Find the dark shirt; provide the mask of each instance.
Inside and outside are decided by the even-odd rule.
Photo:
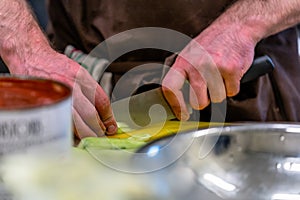
[[[92,0],[88,1],[80,0],[49,0],[49,12],[53,30],[53,42],[56,48],[63,51],[66,45],[70,44],[87,53],[94,49],[97,45],[106,39],[119,33],[130,29],[142,27],[160,27],[167,28],[178,31],[191,37],[195,37],[200,33],[229,6],[235,1],[228,0],[168,0],[164,1],[134,0]],[[249,83],[242,84],[240,93],[235,97],[227,99],[227,106],[226,121],[300,121],[300,80],[299,59],[297,43],[297,32],[295,26],[282,32],[262,40],[257,46],[255,52],[255,56],[268,55],[272,58],[275,65],[275,70],[271,73]],[[135,61],[158,60],[162,61],[171,54],[164,52],[150,51],[135,52],[119,59],[122,61],[131,60]]]

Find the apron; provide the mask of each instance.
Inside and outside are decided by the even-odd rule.
[[[175,0],[157,1],[135,0],[49,0],[49,12],[52,28],[49,32],[49,36],[57,49],[63,52],[67,45],[72,45],[87,54],[103,41],[119,33],[136,28],[147,27],[159,27],[174,30],[184,34],[192,38],[196,36],[224,11],[230,5],[236,1],[230,0]],[[297,40],[298,36],[296,26],[281,32],[263,40],[256,46],[255,56],[270,55],[275,65],[275,70],[271,73],[255,80],[241,85],[240,93],[236,97],[227,98],[227,103],[226,121],[230,122],[237,121],[300,121],[300,86],[300,77],[298,49]],[[126,72],[135,68],[137,64],[152,62],[171,64],[174,60],[173,53],[157,49],[139,49],[127,53],[114,60],[112,65],[107,70],[114,73],[112,84],[115,85]],[[165,72],[162,68],[146,68],[123,83],[124,91],[129,88],[135,88],[137,93],[152,88],[147,82],[152,83],[159,83]],[[210,107],[200,111],[201,120],[210,121]],[[129,94],[125,92],[112,99],[118,99],[124,97]],[[106,56],[110,56],[109,48]],[[124,40],[133,39],[124,37]],[[146,42],[142,40],[134,42]],[[154,84],[153,88],[158,86]]]

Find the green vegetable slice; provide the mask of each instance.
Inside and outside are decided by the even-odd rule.
[[[78,146],[78,148],[84,149],[88,148],[92,148],[107,149],[112,149],[116,150],[125,149],[136,149],[146,144],[146,142],[136,140],[132,140],[115,138],[107,138],[105,137],[101,138],[90,137],[82,139]]]

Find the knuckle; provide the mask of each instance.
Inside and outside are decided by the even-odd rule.
[[[237,73],[237,67],[230,65],[232,66],[221,67],[221,74],[223,74],[223,77],[231,77],[235,74]]]

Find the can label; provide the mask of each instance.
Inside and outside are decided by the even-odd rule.
[[[25,153],[47,155],[66,155],[70,152],[72,145],[72,113],[71,90],[65,85],[55,81],[45,79],[24,77],[0,76],[0,157],[14,153]]]
[[[0,112],[0,155],[4,155],[12,153],[17,153],[21,152],[24,153],[52,154],[54,155],[67,153],[72,145],[72,137],[71,139],[72,132],[71,128],[72,123],[71,114],[71,103],[71,99],[68,99],[54,105],[42,107],[37,109],[22,110],[16,111],[4,111]]]

